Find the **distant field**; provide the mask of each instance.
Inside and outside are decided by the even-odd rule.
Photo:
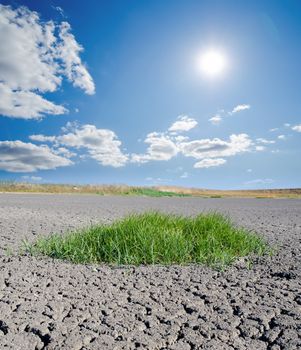
[[[162,186],[144,187],[121,185],[83,185],[61,184],[37,184],[14,182],[0,182],[0,192],[10,192],[14,193],[18,192],[35,193],[54,193],[58,194],[63,193],[91,194],[104,195],[147,196],[154,197],[181,197],[198,196],[196,197],[217,198],[241,197],[252,198],[301,198],[301,188],[291,189],[278,189],[256,190],[215,190],[169,186]]]
[[[194,196],[208,197],[212,198],[235,197],[243,198],[241,197],[252,198],[301,198],[301,188],[285,189],[273,189],[251,190],[217,190],[207,189],[189,188],[166,186],[160,186],[155,188],[160,191],[168,191],[177,193],[181,193]]]
[[[24,193],[47,193],[60,194],[67,193],[85,194],[108,195],[140,196],[159,197],[165,196],[172,197],[184,197],[191,196],[191,194],[182,193],[181,191],[169,191],[166,189],[162,191],[155,187],[138,187],[123,185],[82,185],[60,184],[35,184],[27,183],[7,182],[2,182],[0,185],[0,192]]]

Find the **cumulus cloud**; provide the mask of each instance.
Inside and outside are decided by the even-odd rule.
[[[171,132],[175,132],[175,133],[179,132],[188,131],[192,129],[197,126],[198,123],[197,122],[195,119],[185,115],[182,115],[178,117],[178,120],[177,120],[172,124],[168,130]]]
[[[29,91],[15,90],[0,82],[0,115],[4,115],[12,118],[16,118],[31,119],[40,118],[44,114],[60,115],[61,114],[67,113],[67,109],[63,106],[57,105],[45,99],[41,96],[34,92]],[[0,64],[0,77],[1,75],[1,62]]]
[[[262,138],[258,138],[255,140],[259,143],[266,144],[273,144],[276,142],[273,140],[269,140]]]
[[[199,160],[199,162],[195,164],[195,168],[201,168],[221,165],[226,162],[223,158],[250,151],[256,151],[256,147],[253,142],[247,134],[235,134],[231,135],[228,141],[217,138],[209,139],[204,139],[190,140],[190,138],[174,133],[175,130],[188,130],[187,126],[182,126],[187,122],[187,118],[176,121],[166,132],[153,132],[148,134],[144,142],[149,145],[145,153],[139,154],[135,153],[131,155],[131,162],[136,163],[144,163],[158,160],[163,161],[169,160],[179,154],[181,154],[186,157],[191,157]],[[196,123],[196,121],[188,128],[192,128]],[[176,124],[179,122],[184,122],[184,124]],[[200,161],[206,159],[206,161],[202,162]]]
[[[250,151],[256,151],[256,148],[253,142],[247,134],[231,135],[228,141],[217,138],[209,139],[203,139],[191,140],[187,137],[183,137],[172,133],[174,132],[169,130],[179,130],[177,125],[177,128],[170,128],[165,132],[153,132],[148,134],[144,142],[149,145],[145,153],[139,154],[135,153],[131,155],[131,162],[136,163],[145,163],[151,161],[167,161],[179,154],[181,154],[186,157],[191,157],[200,160],[193,166],[196,168],[205,168],[222,165],[227,161],[223,158]],[[177,121],[171,126],[173,126],[179,121]]]
[[[66,148],[64,147],[57,147],[59,148],[55,148],[53,151],[57,154],[61,155],[67,158],[71,158],[76,156],[76,153],[72,152]]]
[[[278,138],[280,140],[286,140],[287,137],[284,135],[279,135]]]
[[[62,63],[64,73],[73,85],[82,89],[88,94],[94,94],[95,90],[95,86],[93,81],[85,66],[83,65],[79,56],[80,52],[84,49],[77,42],[75,38],[71,32],[71,28],[70,24],[66,22],[62,22],[62,23],[59,27],[59,36],[60,40],[57,46],[57,53]]]
[[[33,172],[39,170],[44,170],[55,169],[59,167],[68,166],[74,163],[69,159],[56,154],[49,147],[44,145],[40,146],[35,145],[31,143],[25,143],[21,141],[0,141],[0,169],[10,172]]]
[[[231,112],[229,113],[232,114],[237,113],[241,111],[250,109],[252,107],[248,104],[240,104],[236,106],[235,106]]]
[[[211,124],[215,125],[219,125],[221,123],[222,119],[223,118],[219,115],[216,115],[214,116],[208,120],[212,123]]]
[[[62,114],[68,112],[64,106],[56,104],[41,96],[43,93],[54,92],[60,87],[64,76],[75,86],[80,88],[88,94],[94,94],[95,87],[91,77],[78,55],[83,49],[76,41],[67,22],[57,24],[52,21],[43,22],[37,13],[32,11],[25,7],[14,8],[0,4],[0,40],[2,44],[0,48],[0,114],[12,118],[35,119],[40,118],[46,114]]]
[[[213,158],[215,159],[210,158],[206,158],[194,164],[194,168],[205,168],[216,167],[222,165],[226,163],[226,160],[222,158]]]
[[[233,156],[237,154],[246,152],[251,151],[253,143],[247,134],[232,134],[229,139],[229,141],[225,141],[218,138],[210,139],[205,139],[195,140],[188,142],[184,142],[179,145],[181,151],[185,156],[190,157],[197,159],[225,157]]]
[[[226,112],[224,109],[219,109],[216,115],[207,120],[213,125],[219,125],[225,117],[230,116],[236,113],[240,112],[244,110],[250,109],[252,107],[248,104],[240,104],[236,106],[231,111]]]
[[[297,125],[296,125],[292,127],[292,130],[297,132],[301,132],[301,124]]]
[[[46,136],[41,134],[37,134],[35,135],[31,135],[30,134],[29,139],[33,141],[44,142],[55,142],[56,138],[56,136]]]
[[[174,141],[169,136],[164,133],[153,132],[148,134],[144,142],[149,145],[145,154],[132,154],[132,162],[137,163],[145,163],[151,160],[164,161],[170,160],[173,157],[178,153],[178,148]]]
[[[67,133],[56,136],[34,135],[29,136],[31,140],[43,142],[51,142],[58,146],[60,145],[77,149],[81,149],[82,148],[87,150],[90,157],[98,161],[101,165],[105,166],[120,167],[125,165],[128,159],[128,155],[124,154],[120,149],[121,143],[113,131],[106,129],[97,129],[96,126],[87,124],[81,126],[74,123],[68,123],[62,130]],[[70,150],[61,147],[57,149],[67,157],[70,156]]]
[[[189,140],[189,137],[181,135],[176,135],[178,136],[173,136],[172,139],[177,142],[181,142]]]

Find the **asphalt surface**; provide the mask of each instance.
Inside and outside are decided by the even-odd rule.
[[[112,197],[69,195],[0,194],[0,349],[158,349],[162,350],[225,349],[273,349],[301,349],[301,200],[168,198]],[[203,211],[217,211],[229,214],[235,223],[250,228],[265,236],[271,244],[278,247],[275,255],[255,259],[251,267],[242,259],[224,272],[218,272],[202,266],[171,266],[111,267],[103,265],[76,265],[47,258],[37,258],[19,255],[18,250],[24,240],[32,242],[40,235],[47,235],[53,232],[63,232],[99,222],[108,222],[132,212],[141,212],[149,209],[189,215],[195,215]]]

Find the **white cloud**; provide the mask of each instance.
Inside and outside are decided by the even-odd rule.
[[[301,124],[297,125],[296,125],[292,127],[292,130],[297,132],[301,132]]]
[[[219,125],[221,123],[222,119],[220,115],[216,115],[209,119],[209,121],[214,125]]]
[[[82,148],[87,149],[90,157],[98,161],[101,165],[105,166],[120,167],[125,165],[128,159],[127,155],[122,153],[121,148],[121,143],[113,131],[106,129],[98,129],[93,125],[88,124],[80,126],[76,123],[69,123],[62,129],[67,133],[57,136],[31,135],[29,139],[42,142],[53,142],[56,146],[61,145],[78,149]],[[71,152],[65,148],[58,148],[59,151],[69,157]]]
[[[269,140],[262,138],[258,138],[255,140],[259,143],[266,144],[273,144],[276,142],[273,140]]]
[[[219,125],[222,121],[225,116],[230,116],[241,111],[250,109],[252,107],[248,104],[240,104],[236,106],[231,111],[226,112],[224,109],[219,109],[216,115],[215,115],[209,119],[209,122],[213,125]]]
[[[40,134],[36,134],[34,135],[30,135],[29,138],[30,140],[40,142],[55,142],[56,138],[56,136],[47,136]]]
[[[248,104],[242,104],[235,106],[231,112],[229,113],[232,114],[233,114],[241,111],[250,109],[252,107]]]
[[[279,130],[279,128],[273,128],[269,129],[270,132],[274,132]]]
[[[171,132],[179,132],[188,131],[195,127],[198,124],[196,120],[185,115],[180,115],[182,116],[179,116],[177,121],[173,123],[169,129],[167,129]]]
[[[149,133],[144,141],[149,145],[145,153],[140,154],[134,153],[131,156],[131,162],[136,163],[145,163],[151,161],[167,161],[174,157],[179,153],[180,153],[186,157],[192,157],[198,160],[210,158],[209,163],[205,161],[197,163],[195,167],[204,167],[211,162],[210,164],[216,164],[220,165],[225,162],[221,158],[232,156],[237,154],[256,150],[252,141],[247,134],[230,135],[230,141],[225,141],[218,138],[210,139],[191,140],[185,136],[185,138],[180,135],[174,135],[174,131],[169,131],[171,130],[188,129],[188,127],[182,125],[181,128],[177,123],[180,121],[176,121],[168,130],[167,132],[155,132]],[[219,161],[214,162],[210,159],[213,158],[219,158]]]
[[[265,184],[269,184],[274,183],[274,180],[272,179],[266,178],[268,179],[256,179],[248,181],[247,181],[243,184],[248,185],[252,185]]]
[[[59,28],[59,37],[61,40],[58,44],[57,49],[59,58],[61,59],[65,74],[69,80],[76,87],[78,87],[85,91],[88,95],[94,94],[95,90],[95,86],[93,81],[85,66],[82,63],[79,54],[84,49],[77,42],[74,37],[70,32],[71,28],[68,22],[62,22]]]
[[[255,150],[258,151],[263,151],[267,148],[264,146],[255,146]]]
[[[179,136],[174,136],[173,139],[174,140],[177,142],[181,142],[189,140],[189,137],[181,135],[177,135]]]
[[[52,8],[58,12],[61,16],[65,18],[66,17],[64,13],[64,10],[59,6],[52,6]]]
[[[74,163],[71,160],[58,155],[53,152],[53,150],[46,146],[37,146],[31,143],[25,143],[21,141],[0,141],[0,169],[11,172],[33,172],[39,170],[43,170],[54,169],[58,167],[68,166]]]
[[[230,141],[225,141],[218,138],[211,139],[207,139],[195,140],[188,142],[184,142],[179,145],[180,150],[184,155],[188,157],[192,157],[197,159],[212,158],[233,156],[237,154],[246,152],[251,151],[253,143],[247,134],[240,134],[236,135],[234,134],[230,136]]]
[[[286,136],[284,135],[280,135],[279,134],[278,139],[282,140],[286,140]]]
[[[289,123],[284,123],[285,128],[286,127],[290,127],[292,125]]]
[[[36,93],[35,92],[20,90],[20,91],[11,89],[10,87],[0,82],[0,115],[4,115],[13,118],[31,119],[40,118],[44,114],[48,114],[57,115],[67,113],[67,109],[61,105],[57,105],[45,99]],[[1,62],[0,64],[0,77],[1,75]]]
[[[226,163],[226,160],[221,158],[213,158],[215,159],[210,158],[206,158],[194,164],[194,168],[205,168],[216,167],[222,165]]]
[[[152,160],[166,161],[172,158],[178,153],[178,149],[175,143],[171,139],[168,135],[163,133],[153,132],[148,134],[144,142],[150,145],[147,149],[146,154],[132,154],[132,162],[137,163],[145,163]]]
[[[61,127],[61,131],[64,133],[66,133],[71,131],[71,132],[75,130],[80,127],[80,125],[78,121],[68,121],[65,126]]]
[[[79,57],[82,48],[76,41],[74,37],[70,32],[70,25],[66,22],[57,24],[52,21],[42,22],[38,14],[25,7],[14,8],[0,4],[0,42],[3,43],[0,47],[0,114],[13,118],[34,119],[40,118],[45,114],[62,114],[68,112],[65,107],[54,103],[41,96],[43,93],[56,91],[60,87],[64,75],[76,86],[82,89],[88,94],[93,94],[95,90],[93,80]]]
[[[67,158],[71,158],[76,156],[76,153],[72,152],[66,148],[64,147],[59,147],[52,150],[57,154],[61,155]]]

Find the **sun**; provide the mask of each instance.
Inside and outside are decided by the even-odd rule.
[[[216,77],[222,74],[224,71],[226,67],[227,63],[226,57],[223,53],[216,50],[209,50],[204,52],[200,55],[200,56],[198,64],[201,71],[206,75],[210,77]]]

